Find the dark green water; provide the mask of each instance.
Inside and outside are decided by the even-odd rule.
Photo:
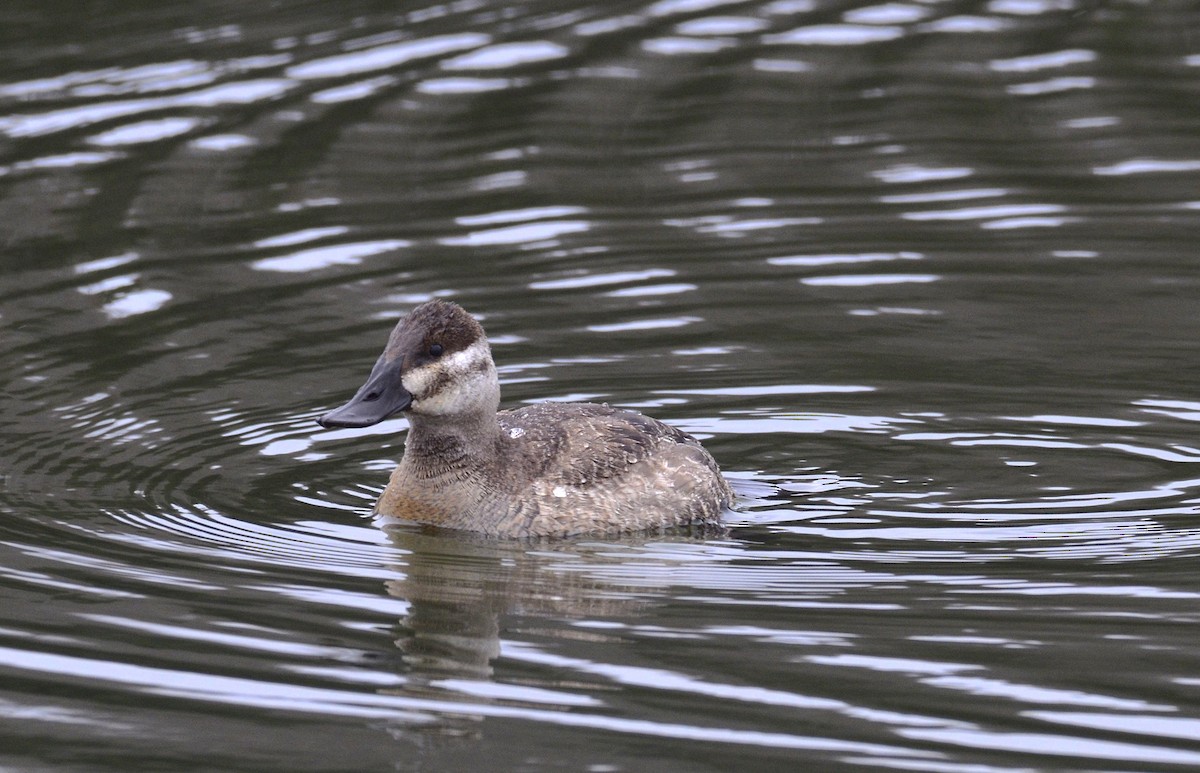
[[[0,769],[7,771],[933,771],[937,773],[1200,769],[1200,313],[1200,12],[1193,3],[1063,0],[896,2],[662,0],[657,3],[200,3],[7,3],[0,5],[0,362],[5,384],[0,463]],[[531,546],[380,529],[368,512],[403,444],[403,419],[369,430],[322,431],[313,419],[356,389],[398,315],[434,295],[454,298],[485,320],[509,403],[580,398],[636,407],[701,436],[745,498],[722,538],[589,540]]]

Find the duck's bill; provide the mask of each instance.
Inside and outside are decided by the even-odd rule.
[[[411,393],[403,387],[401,379],[402,357],[388,363],[381,357],[373,369],[369,378],[350,401],[344,405],[320,417],[317,422],[325,428],[360,428],[374,425],[409,407],[413,398]]]

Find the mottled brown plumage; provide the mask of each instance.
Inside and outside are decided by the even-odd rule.
[[[369,381],[348,404],[320,419],[325,426],[365,426],[403,409],[411,422],[404,455],[375,507],[378,514],[503,537],[540,537],[612,533],[693,525],[716,525],[734,497],[715,462],[694,437],[640,413],[594,404],[544,403],[498,413],[499,385],[485,334],[479,324],[456,304],[434,300],[416,308],[396,328]]]

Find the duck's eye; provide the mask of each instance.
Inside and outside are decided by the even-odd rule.
[[[442,355],[444,351],[443,345],[436,343],[429,346],[428,352],[431,357],[438,357]]]

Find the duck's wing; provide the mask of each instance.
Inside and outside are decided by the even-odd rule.
[[[578,487],[621,476],[634,465],[650,457],[663,445],[687,445],[700,448],[698,441],[680,430],[641,414],[604,405],[572,403],[544,403],[498,413],[506,459],[518,469],[527,480],[541,480],[551,484]]]

